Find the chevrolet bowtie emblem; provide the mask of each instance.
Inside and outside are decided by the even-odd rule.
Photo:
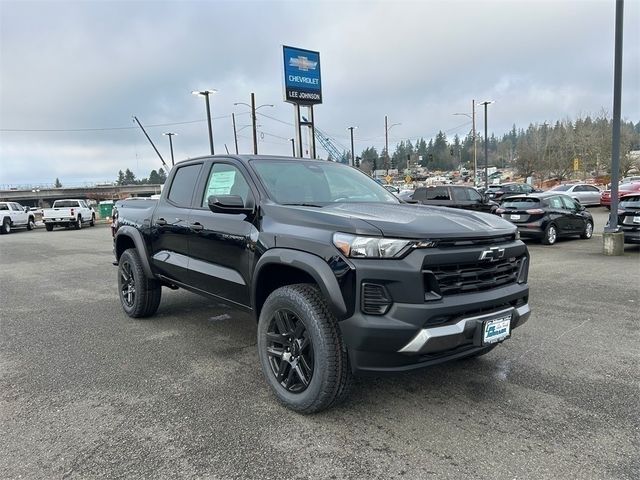
[[[290,66],[296,67],[302,71],[315,70],[318,62],[309,60],[306,56],[299,56],[295,58],[290,58],[289,62]]]
[[[503,258],[505,254],[505,249],[503,248],[493,247],[488,250],[483,251],[480,255],[480,260],[498,261],[498,260]]]

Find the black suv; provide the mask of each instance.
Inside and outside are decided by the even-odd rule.
[[[404,196],[400,196],[401,199],[409,202],[414,201],[427,205],[443,206],[457,208],[489,213],[494,213],[498,207],[498,203],[488,199],[486,196],[480,193],[473,187],[460,185],[442,185],[438,186],[419,187],[411,194]]]
[[[172,169],[160,199],[116,202],[114,226],[114,250],[118,267],[118,292],[124,311],[131,317],[153,316],[159,305],[162,286],[183,288],[225,302],[254,314],[257,321],[257,346],[264,375],[279,400],[292,409],[309,413],[329,407],[346,394],[353,373],[403,371],[458,358],[482,355],[510,336],[530,315],[527,280],[529,255],[526,246],[518,239],[516,227],[498,216],[446,208],[404,204],[360,170],[333,162],[264,156],[212,156],[181,162]]]
[[[536,189],[530,185],[525,183],[505,183],[498,185],[489,185],[485,193],[488,198],[497,201],[501,201],[513,195],[520,195],[541,192],[541,190]]]

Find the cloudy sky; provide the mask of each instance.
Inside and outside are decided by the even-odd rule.
[[[489,107],[489,129],[500,135],[514,124],[519,126],[612,111],[615,1],[611,0],[555,1],[300,1],[59,1],[0,0],[0,189],[9,185],[51,183],[58,177],[65,184],[114,180],[119,169],[131,168],[139,178],[162,165],[131,117],[138,116],[167,161],[170,156],[166,132],[173,130],[177,160],[209,153],[204,100],[189,93],[195,89],[218,89],[212,103],[216,154],[234,150],[231,112],[236,112],[241,154],[252,148],[249,109],[234,102],[248,102],[253,91],[259,104],[275,104],[259,109],[260,153],[290,154],[294,107],[283,102],[282,44],[321,51],[324,103],[315,108],[316,125],[346,148],[349,144],[347,126],[356,125],[356,151],[372,144],[380,150],[384,144],[384,114],[394,125],[389,142],[435,136],[438,130],[463,135],[471,129],[466,117],[451,114],[471,111],[471,99],[497,101]],[[640,0],[627,0],[625,7],[625,42],[622,115],[628,120],[640,121]],[[478,114],[478,128],[483,129],[482,116]]]

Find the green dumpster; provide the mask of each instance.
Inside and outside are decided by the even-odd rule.
[[[114,203],[112,200],[107,200],[105,201],[100,201],[99,204],[99,210],[98,214],[101,219],[107,219],[111,217],[111,214]]]

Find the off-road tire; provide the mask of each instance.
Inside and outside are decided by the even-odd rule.
[[[326,409],[338,403],[346,397],[352,382],[352,375],[347,353],[336,318],[331,311],[317,286],[310,284],[296,284],[279,288],[270,294],[265,302],[261,311],[258,326],[258,351],[264,376],[279,401],[288,408],[301,413],[310,414]],[[298,393],[291,392],[281,385],[272,369],[267,351],[267,332],[276,312],[282,309],[292,312],[304,325],[311,341],[313,352],[313,373],[306,389]]]
[[[0,233],[5,234],[9,234],[11,231],[11,223],[10,219],[6,218],[5,218],[2,223],[0,230]]]
[[[544,232],[544,235],[541,242],[545,245],[552,245],[556,243],[558,237],[557,228],[554,223],[550,223],[546,228]]]
[[[29,217],[28,220],[27,226],[27,230],[33,230],[35,227],[35,222],[33,217]]]
[[[135,247],[124,251],[119,259],[118,272],[118,292],[122,307],[126,314],[133,318],[142,318],[151,316],[156,313],[161,300],[162,286],[157,280],[148,278],[145,273],[138,253]],[[130,275],[133,280],[134,294],[130,302],[122,290],[126,288],[126,277]]]
[[[45,227],[48,232],[49,232],[53,231],[54,227],[52,224],[45,224]]]
[[[587,221],[586,225],[584,230],[580,236],[581,239],[591,239],[593,235],[593,224],[591,221]]]
[[[78,216],[77,220],[74,224],[74,227],[77,231],[78,230],[82,228],[82,217],[80,216]]]

